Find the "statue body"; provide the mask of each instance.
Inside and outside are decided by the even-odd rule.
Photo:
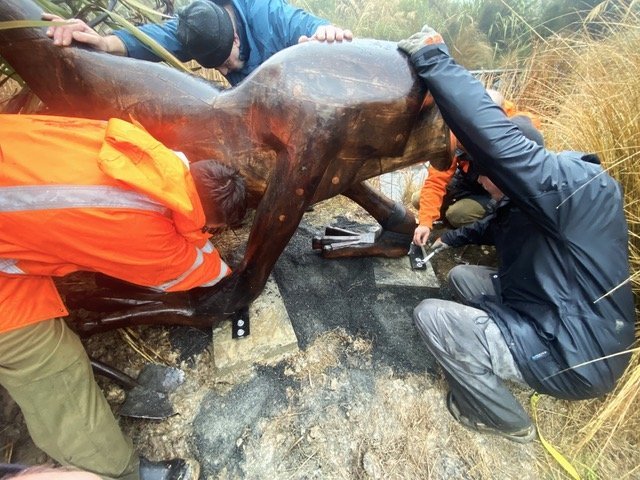
[[[0,30],[0,53],[48,108],[46,113],[100,119],[117,117],[138,122],[167,147],[184,152],[191,161],[214,159],[236,167],[247,181],[250,207],[257,209],[243,259],[228,279],[201,296],[197,316],[191,306],[167,308],[155,316],[152,307],[139,307],[139,311],[111,321],[113,326],[136,323],[176,323],[204,325],[247,305],[260,294],[276,261],[296,229],[308,206],[342,193],[358,202],[390,232],[411,235],[415,226],[414,216],[362,183],[366,179],[426,160],[443,169],[450,163],[448,133],[435,107],[421,109],[425,92],[404,55],[397,50],[394,43],[362,39],[338,44],[310,42],[286,49],[272,57],[234,89],[222,91],[202,79],[159,64],[106,54],[79,47],[57,48],[41,28]],[[41,9],[30,0],[4,0],[0,6],[0,20],[40,19]],[[351,249],[351,254],[397,255],[404,253],[375,246],[369,249]]]

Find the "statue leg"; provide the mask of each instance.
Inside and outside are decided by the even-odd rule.
[[[85,310],[82,314],[76,315],[68,322],[70,327],[79,335],[84,337],[118,328],[140,325],[181,325],[202,328],[214,326],[221,319],[211,316],[195,316],[188,292],[181,292],[161,293],[114,279],[105,277],[107,281],[101,281],[97,289],[90,292],[80,291],[65,293],[66,305],[72,310]]]
[[[328,258],[372,256],[395,257],[406,255],[416,226],[415,217],[401,203],[393,201],[365,183],[359,183],[349,188],[344,194],[363,208],[378,221],[381,227],[374,231],[363,233],[354,232],[334,227],[327,227],[324,236],[313,238],[313,248],[321,250],[323,257]]]

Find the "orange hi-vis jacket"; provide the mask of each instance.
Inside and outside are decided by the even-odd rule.
[[[429,165],[427,176],[420,192],[418,219],[419,225],[426,226],[432,228],[433,222],[439,218],[447,187],[453,178],[458,166],[458,157],[453,156],[450,167],[444,171],[440,171]],[[503,108],[508,117],[519,115],[524,115],[528,117],[532,120],[532,124],[539,130],[541,126],[540,118],[531,113],[517,110],[515,104],[509,100],[505,100]],[[469,166],[466,160],[459,165],[466,172]],[[451,135],[452,145],[455,145],[456,139]]]
[[[205,216],[188,168],[182,160],[141,128],[125,121],[113,119],[108,122],[48,116],[0,115],[0,332],[16,329],[32,323],[68,314],[51,278],[80,270],[100,272],[115,278],[161,291],[177,291],[215,284],[231,272],[201,229],[205,224]]]

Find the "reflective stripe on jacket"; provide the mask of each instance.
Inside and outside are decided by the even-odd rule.
[[[202,230],[205,217],[188,168],[179,157],[137,126],[114,118],[108,122],[47,116],[0,115],[0,332],[9,330],[67,313],[50,277],[64,275],[79,270],[100,272],[125,281],[163,291],[176,291],[215,284],[231,272]]]

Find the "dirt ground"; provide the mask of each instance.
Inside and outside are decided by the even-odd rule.
[[[500,438],[476,434],[461,427],[449,416],[444,403],[446,386],[435,360],[429,356],[412,324],[411,311],[423,297],[451,298],[447,288],[376,287],[371,258],[324,260],[311,250],[311,237],[327,224],[374,223],[370,218],[338,198],[319,205],[307,215],[273,271],[298,339],[299,351],[274,364],[259,365],[221,376],[213,368],[209,347],[211,332],[184,327],[144,327],[96,335],[84,341],[90,354],[135,376],[146,361],[132,346],[148,352],[154,361],[180,367],[186,374],[186,382],[170,397],[178,414],[164,421],[121,419],[122,427],[133,439],[138,451],[149,458],[194,457],[201,463],[201,479],[477,479],[537,479],[545,476],[539,464],[540,444],[519,445]],[[34,463],[45,461],[47,457],[31,444],[17,407],[0,388],[0,446],[7,461]],[[433,267],[440,280],[456,262],[489,263],[495,260],[490,250],[472,246],[466,250],[448,250],[435,257]],[[116,413],[126,393],[110,382],[99,380]],[[525,403],[528,391],[517,391]]]

